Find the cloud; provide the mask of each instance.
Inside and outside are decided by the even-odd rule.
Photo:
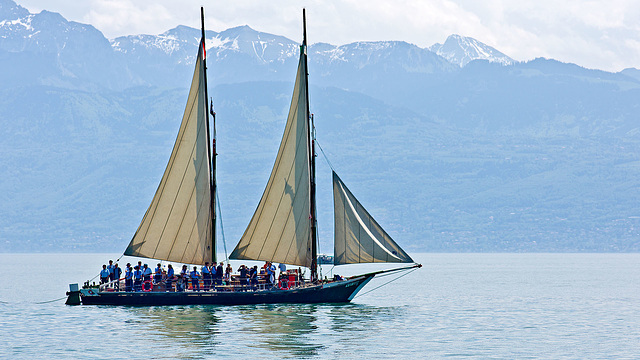
[[[84,21],[93,25],[105,33],[106,36],[111,37],[118,35],[148,33],[155,34],[167,30],[166,24],[175,21],[171,10],[160,2],[144,2],[128,0],[90,0],[91,8],[83,17]]]

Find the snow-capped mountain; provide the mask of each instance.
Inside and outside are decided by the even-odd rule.
[[[107,39],[93,26],[67,20],[58,13],[43,11],[37,14],[32,14],[11,0],[0,0],[0,52],[5,53],[3,64],[14,71],[0,73],[0,79],[5,80],[0,86],[11,86],[16,83],[25,84],[35,83],[66,87],[87,89],[94,86],[109,87],[122,86],[130,81],[113,76],[111,72],[121,68],[113,59],[113,51]],[[95,79],[88,83],[86,79]]]
[[[28,10],[18,5],[12,0],[0,0],[0,22],[9,21],[13,21],[28,16],[29,14]]]
[[[466,37],[454,34],[449,36],[446,40],[444,44],[437,43],[428,48],[430,50],[443,57],[452,63],[463,67],[471,61],[480,59],[504,65],[510,65],[514,64],[514,60],[492,47],[470,37]]]
[[[206,32],[207,56],[220,59],[226,57],[230,53],[240,53],[251,56],[263,63],[283,62],[292,57],[297,55],[298,44],[284,37],[256,31],[245,25],[229,29],[219,33],[210,30]],[[197,46],[201,35],[200,30],[183,26],[179,26],[159,35],[135,35],[119,37],[110,41],[112,46],[117,52],[139,56],[149,54],[156,56],[160,53],[170,57],[178,62],[191,66],[196,59],[192,49]]]
[[[11,80],[20,82],[35,81],[40,84],[52,84],[74,88],[101,87],[117,90],[140,85],[153,85],[167,87],[186,86],[185,81],[195,58],[194,48],[198,45],[200,30],[181,25],[158,35],[130,35],[108,40],[94,27],[64,19],[60,14],[44,11],[34,15],[11,0],[0,0],[0,50],[10,53],[9,64],[18,70],[29,62],[23,58],[36,58],[39,63],[48,65],[15,72],[22,78]],[[454,71],[448,60],[426,49],[401,41],[381,41],[377,42],[358,42],[338,46],[320,43],[309,45],[310,65],[314,70],[321,85],[345,86],[349,83],[369,87],[372,81],[379,81],[409,74],[431,74]],[[209,64],[215,72],[213,83],[230,83],[261,80],[290,80],[282,72],[295,64],[298,56],[299,43],[284,37],[257,31],[245,25],[219,32],[207,31],[207,53]],[[376,72],[375,79],[365,73]],[[165,74],[164,78],[156,76],[161,72]],[[363,81],[357,79],[360,73]],[[483,44],[477,43],[479,49]]]
[[[408,72],[427,73],[431,73],[450,70],[450,65],[443,59],[426,49],[421,48],[415,45],[400,41],[381,41],[379,42],[357,42],[340,46],[336,46],[323,43],[315,44],[310,47],[311,58],[318,64],[326,66],[344,64],[348,63],[355,69],[360,69],[370,66],[382,64],[386,64],[386,66],[396,66]]]
[[[31,14],[24,8],[9,0],[0,0],[0,49],[11,52],[53,53],[60,55],[74,51],[85,51],[90,44],[93,49],[108,46],[108,42],[100,31],[89,25],[67,20],[59,14],[45,10],[37,14]]]

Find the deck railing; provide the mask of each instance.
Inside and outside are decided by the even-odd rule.
[[[224,281],[220,284],[215,284],[212,279],[206,289],[203,278],[198,280],[199,287],[199,291],[259,291],[279,289],[282,290],[289,290],[302,287],[309,283],[304,281],[294,280],[290,277],[282,278],[271,285],[264,277],[260,278],[257,283],[253,283],[247,278],[245,283],[238,276],[233,276],[231,281]],[[169,281],[165,278],[158,282],[151,280],[142,281],[138,282],[132,279],[132,285],[130,291],[135,292],[167,291],[171,292],[182,291],[194,291],[191,279],[184,280],[183,278],[175,277]],[[123,292],[128,291],[125,279],[123,278],[98,285],[100,292]],[[169,282],[170,288],[166,289]],[[182,283],[179,286],[178,282]]]

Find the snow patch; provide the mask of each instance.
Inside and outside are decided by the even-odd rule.
[[[34,29],[31,24],[34,15],[30,15],[26,17],[13,20],[6,20],[0,21],[0,27],[11,27],[20,26],[24,28],[25,30],[29,31],[33,31]]]
[[[435,44],[428,49],[443,57],[452,63],[462,67],[466,66],[471,61],[479,59],[486,60],[490,62],[497,63],[507,66],[513,64],[514,60],[494,48],[487,45],[475,39],[458,35],[452,35],[447,38],[444,44]]]

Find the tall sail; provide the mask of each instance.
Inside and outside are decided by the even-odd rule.
[[[377,262],[391,262],[412,263],[413,261],[409,255],[404,252],[373,218],[358,201],[344,184],[334,171],[333,173],[334,213],[334,264],[370,263]]]
[[[230,256],[233,259],[262,260],[311,267],[312,263],[311,246],[310,209],[309,128],[308,122],[306,66],[305,55],[306,50],[303,44],[301,51],[293,95],[285,130],[273,169],[262,197],[248,226],[238,244]]]
[[[211,261],[215,258],[212,228],[211,160],[210,162],[206,86],[206,68],[204,56],[204,40],[200,45],[194,73],[185,111],[179,131],[170,159],[154,197],[143,219],[124,254],[134,256],[185,263],[200,264]]]

